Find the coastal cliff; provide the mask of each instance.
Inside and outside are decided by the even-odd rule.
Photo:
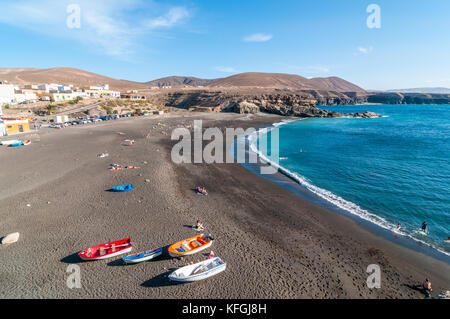
[[[292,91],[274,90],[270,91],[266,90],[253,90],[251,92],[240,90],[208,90],[176,91],[165,94],[155,95],[152,97],[157,103],[162,104],[167,107],[173,107],[187,109],[191,111],[232,112],[244,114],[251,113],[265,112],[285,116],[308,117],[377,117],[380,115],[370,112],[360,113],[356,114],[350,113],[342,113],[330,111],[318,108],[319,101],[326,105],[335,104],[356,104],[351,102],[364,100],[358,94],[354,94],[353,100],[351,96],[344,94],[340,94],[336,92],[332,95],[326,95],[326,92],[321,93],[308,91]]]
[[[450,104],[450,94],[423,93],[410,93],[388,92],[378,92],[376,93],[372,93],[367,95],[367,102],[370,103],[393,104]]]

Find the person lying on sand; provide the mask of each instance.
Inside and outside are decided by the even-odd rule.
[[[195,226],[197,229],[204,229],[204,226],[198,219]]]
[[[196,190],[198,194],[207,195],[208,195],[206,188],[202,187],[197,187]]]

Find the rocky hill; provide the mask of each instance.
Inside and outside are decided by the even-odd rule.
[[[143,89],[148,87],[142,83],[115,79],[94,73],[72,68],[52,68],[48,69],[24,68],[0,68],[0,80],[6,80],[14,84],[20,85],[31,84],[53,83],[64,84],[71,84],[82,87],[100,84],[109,84],[110,88],[119,90],[132,89]]]
[[[196,87],[201,86],[206,86],[215,80],[195,78],[197,77],[175,76],[167,77],[151,81],[144,83],[150,87],[160,87],[158,88],[167,87],[175,87],[192,86]]]
[[[288,89],[297,90],[326,90],[341,92],[365,92],[365,90],[347,81],[337,77],[321,78],[316,78],[308,79],[299,75],[275,73],[266,73],[250,72],[248,73],[242,73],[225,78],[216,80],[212,82],[207,86],[212,87],[247,87],[270,88]]]

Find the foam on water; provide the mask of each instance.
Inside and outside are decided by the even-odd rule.
[[[269,158],[267,154],[263,154],[258,148],[258,137],[262,137],[266,138],[269,133],[276,128],[298,120],[286,120],[278,123],[274,123],[271,127],[264,128],[259,130],[259,134],[256,132],[246,137],[249,146],[249,150],[257,154],[262,161],[269,164],[274,167],[283,174],[289,177],[308,190],[319,197],[337,207],[349,213],[365,220],[382,228],[393,232],[402,236],[408,237],[419,243],[431,247],[448,256],[450,256],[450,252],[446,251],[427,240],[427,236],[420,232],[420,230],[412,230],[397,229],[397,225],[388,221],[384,218],[367,210],[362,208],[358,205],[341,197],[326,189],[324,189],[315,185],[305,177],[296,172],[288,169],[279,164],[279,160],[274,161],[273,159]]]

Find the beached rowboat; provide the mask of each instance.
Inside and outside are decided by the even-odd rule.
[[[175,257],[180,257],[194,254],[204,250],[211,246],[213,242],[213,240],[210,234],[200,234],[202,235],[195,236],[188,239],[183,240],[173,244],[168,249],[170,256]]]
[[[124,185],[112,187],[112,190],[116,192],[128,192],[132,190],[133,190],[133,185],[131,184],[127,184],[129,185]]]
[[[114,257],[126,253],[130,252],[132,249],[131,239],[129,238],[116,241],[95,246],[94,246],[83,251],[78,254],[81,259],[86,260],[99,260]]]
[[[4,141],[0,142],[2,145],[6,145],[7,146],[13,144],[19,143],[22,141],[18,140],[6,140],[8,141]]]
[[[13,233],[9,234],[2,238],[1,243],[2,245],[11,244],[17,242],[19,238],[20,234],[17,232],[15,233]]]
[[[130,255],[123,258],[123,261],[128,264],[133,264],[147,261],[155,258],[161,255],[162,253],[162,248],[157,248],[159,249],[155,249],[142,252],[135,254]]]
[[[226,264],[220,257],[214,257],[216,258],[206,260],[195,264],[186,266],[178,269],[171,273],[168,278],[173,281],[182,282],[190,282],[202,280],[213,276],[226,270]]]
[[[16,143],[9,144],[9,147],[19,147],[23,145],[24,145],[23,142],[24,141],[19,141]]]

